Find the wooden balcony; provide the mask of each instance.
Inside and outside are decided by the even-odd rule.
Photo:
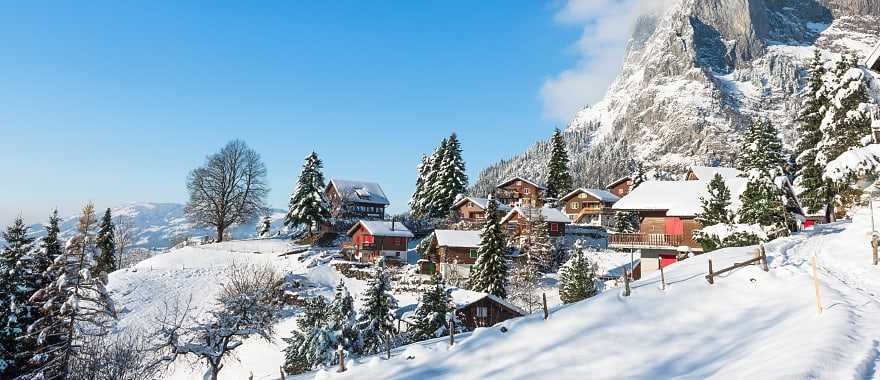
[[[608,245],[612,248],[631,248],[635,249],[642,248],[667,249],[673,249],[683,245],[694,245],[690,239],[685,239],[683,235],[659,234],[627,233],[608,234]],[[690,247],[695,250],[700,247]]]

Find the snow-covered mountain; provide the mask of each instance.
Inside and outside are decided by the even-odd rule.
[[[854,53],[863,59],[880,40],[880,1],[872,0],[670,0],[661,13],[641,17],[636,24],[619,74],[602,100],[578,112],[568,125],[567,134],[576,184],[591,186],[601,185],[628,172],[624,162],[630,157],[663,165],[675,171],[694,163],[711,164],[729,164],[735,157],[741,132],[749,126],[753,115],[767,115],[782,132],[785,143],[789,145],[796,139],[794,119],[801,101],[807,64],[815,46],[828,55]],[[482,172],[473,189],[475,194],[484,194],[493,182],[518,174],[543,180],[549,148],[547,142],[541,141],[523,154],[495,164]]]
[[[124,218],[130,221],[133,231],[132,248],[160,249],[167,248],[182,240],[190,237],[205,236],[213,236],[217,233],[211,228],[199,227],[187,219],[184,213],[184,205],[175,203],[160,203],[138,202],[111,208],[111,213],[114,218]],[[256,221],[248,224],[234,226],[230,232],[234,239],[250,238],[256,234]],[[74,235],[78,216],[64,217],[60,226],[62,238],[66,239]],[[273,231],[280,230],[283,225],[284,210],[272,210]],[[44,235],[44,229],[40,224],[32,225],[31,230],[39,236]],[[104,210],[100,208],[97,212],[99,219],[103,214]]]

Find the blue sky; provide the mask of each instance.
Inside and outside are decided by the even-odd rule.
[[[582,35],[582,25],[558,21],[562,2],[494,1],[363,2],[359,1],[250,3],[234,2],[18,2],[0,16],[0,165],[3,169],[0,202],[0,226],[21,212],[29,222],[40,222],[54,206],[69,216],[86,200],[105,208],[132,201],[186,202],[185,175],[230,139],[241,138],[259,152],[268,167],[272,206],[284,208],[305,155],[313,149],[324,159],[326,176],[380,181],[391,199],[394,211],[403,210],[414,185],[419,158],[453,130],[460,135],[471,180],[485,165],[517,153],[565,124],[564,118],[547,116],[540,92],[544,83],[585,58],[571,47]]]

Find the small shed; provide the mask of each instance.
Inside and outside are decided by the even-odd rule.
[[[450,293],[450,297],[456,310],[456,314],[461,322],[468,330],[472,330],[478,327],[489,327],[501,322],[514,318],[523,316],[527,314],[524,310],[503,299],[490,294],[461,289],[453,289]]]

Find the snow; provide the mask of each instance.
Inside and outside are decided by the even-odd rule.
[[[514,181],[519,180],[525,182],[534,186],[540,189],[546,189],[546,186],[535,181],[530,180],[520,176],[516,176],[511,178],[510,178],[501,182],[497,185],[497,187],[501,187],[511,183]]]
[[[439,246],[469,248],[477,247],[481,244],[480,231],[448,230],[435,230],[434,233],[437,239]]]
[[[489,298],[494,301],[511,309],[514,310],[523,315],[528,313],[517,306],[505,300],[491,294],[481,292],[477,292],[465,289],[454,288],[450,292],[450,298],[456,309],[464,308],[485,298]]]
[[[864,174],[870,172],[876,172],[880,167],[880,144],[871,144],[864,147],[855,147],[843,153],[837,158],[827,163],[823,176],[828,179],[836,181],[841,180],[850,174]]]
[[[709,236],[715,236],[721,241],[723,241],[732,235],[738,233],[745,233],[754,235],[758,237],[762,240],[766,240],[767,238],[766,233],[760,225],[744,224],[717,224],[706,227],[703,227],[700,231]]]
[[[697,166],[690,166],[690,171],[696,176],[698,180],[704,180],[709,181],[713,178],[715,174],[720,174],[724,179],[728,179],[740,177],[743,173],[739,170],[735,168],[723,167]]]
[[[527,216],[532,215],[536,217],[540,213],[547,222],[562,223],[571,223],[571,220],[563,213],[557,209],[548,207],[536,208],[521,206],[516,206],[501,220],[506,221],[512,218],[516,214]]]
[[[379,184],[373,182],[337,179],[330,179],[328,186],[333,185],[339,195],[345,200],[353,202],[386,205],[390,204],[386,195]]]
[[[574,190],[560,198],[562,200],[567,200],[576,195],[580,193],[586,193],[603,202],[616,202],[621,198],[616,195],[606,190],[601,189],[579,188]]]
[[[766,243],[770,272],[763,272],[757,264],[738,269],[717,277],[713,286],[704,279],[710,258],[717,269],[752,258],[756,247],[722,249],[665,267],[666,290],[661,290],[659,271],[633,283],[631,297],[623,297],[620,289],[612,289],[585,301],[555,308],[546,322],[540,313],[503,322],[506,333],[498,327],[482,328],[456,339],[455,347],[434,342],[401,348],[402,353],[386,361],[371,357],[353,362],[346,373],[319,372],[315,379],[540,379],[625,378],[648,379],[671,378],[702,379],[748,378],[765,379],[868,379],[880,376],[880,325],[875,317],[880,310],[880,278],[877,267],[870,265],[870,214],[862,209],[852,221],[820,226],[815,230]],[[818,314],[809,259],[817,256],[822,312]]]
[[[666,216],[695,216],[701,212],[701,198],[708,198],[708,188],[709,180],[698,180],[694,181],[648,181],[641,184],[631,192],[625,196],[612,207],[615,210],[649,210],[666,211]],[[725,178],[724,180],[731,193],[731,211],[736,212],[740,205],[739,199],[747,184],[747,178]]]
[[[359,225],[364,227],[371,235],[375,236],[398,237],[404,237],[411,238],[415,236],[410,232],[406,226],[399,222],[385,221],[370,221],[362,220],[348,231],[354,231]]]

